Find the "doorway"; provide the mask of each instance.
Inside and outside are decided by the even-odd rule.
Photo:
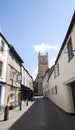
[[[0,87],[0,106],[1,104],[1,85]]]
[[[74,112],[75,110],[75,83],[71,84],[72,89],[72,93],[74,106]]]

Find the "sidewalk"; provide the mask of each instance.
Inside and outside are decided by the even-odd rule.
[[[22,110],[19,110],[19,107],[14,108],[16,109],[10,110],[9,111],[9,120],[5,121],[4,120],[4,113],[0,114],[0,130],[8,130],[12,124],[18,120],[31,106],[34,102],[29,101],[28,104],[28,106],[26,106],[26,102],[22,103]]]

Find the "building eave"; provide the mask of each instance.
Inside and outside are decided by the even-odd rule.
[[[48,72],[48,77],[47,82],[48,82],[51,75],[54,69],[54,64],[52,67],[47,70],[43,78],[44,79]]]
[[[10,46],[10,45],[6,39],[0,31],[0,36],[1,36],[8,46]]]
[[[66,85],[73,83],[75,83],[75,77],[72,78],[64,82],[63,84]]]
[[[48,82],[52,74],[54,69],[54,64],[50,69],[50,70],[47,82]]]
[[[10,49],[10,50],[15,56],[19,61],[21,63],[23,63],[23,61],[16,51],[12,45],[8,43],[8,42],[1,32],[0,31],[0,35],[4,40]]]
[[[16,58],[17,58],[20,63],[23,63],[23,61],[16,51],[14,47],[11,45],[10,46],[10,50]]]
[[[31,78],[33,81],[33,78],[28,71],[24,66],[23,64],[22,66],[27,73]]]
[[[65,45],[68,37],[71,32],[73,27],[75,23],[75,10],[74,13],[72,17],[72,20],[71,21],[68,29],[64,40],[61,47],[57,57],[55,63],[56,64],[60,56]]]

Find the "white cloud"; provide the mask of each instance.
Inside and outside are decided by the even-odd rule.
[[[32,75],[33,79],[35,80],[36,77],[38,72],[38,67],[36,67],[33,72]]]
[[[53,57],[49,62],[49,68],[55,63],[56,57]]]
[[[51,50],[56,50],[57,52],[58,48],[57,45],[53,46],[47,43],[40,43],[42,44],[33,45],[34,50],[37,52],[41,52],[42,53],[47,52]]]

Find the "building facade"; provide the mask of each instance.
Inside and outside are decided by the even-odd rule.
[[[33,79],[32,77],[22,64],[23,62],[23,61],[15,49],[12,45],[11,46],[0,31],[0,110],[7,105],[8,105],[10,109],[11,109],[16,106],[19,105],[20,101],[23,100],[27,100],[25,99],[31,100],[33,96]]]
[[[5,102],[5,95],[6,81],[7,68],[7,64],[8,52],[8,46],[9,46],[7,42],[1,33],[0,34],[0,106],[4,106]]]
[[[8,58],[7,71],[7,76],[6,74],[7,78],[6,95],[6,102],[4,102],[10,106],[10,107],[17,106],[18,105],[20,101],[21,96],[20,92],[21,94],[21,78],[19,81],[19,76],[21,76],[21,65],[23,62],[23,61],[20,57],[16,51],[13,46],[10,45],[9,47]]]
[[[49,78],[48,82],[48,86],[49,92],[47,95],[48,98],[58,106],[65,111],[69,113],[74,113],[75,111],[75,11],[70,24],[66,35],[64,40],[57,57],[55,63],[53,71]]]
[[[42,82],[43,88],[43,95],[44,97],[48,97],[50,93],[49,86],[49,79],[53,71],[54,67],[53,65],[51,68],[47,70],[43,78],[43,84]]]
[[[31,75],[29,73],[22,64],[21,68],[22,78],[21,89],[21,93],[22,91],[21,96],[22,100],[28,100],[26,99],[31,100],[32,100],[34,88],[33,90],[33,79]]]

